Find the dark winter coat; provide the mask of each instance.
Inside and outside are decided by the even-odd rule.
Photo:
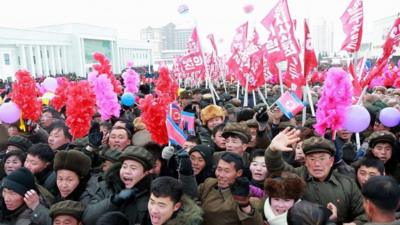
[[[165,225],[199,225],[203,224],[203,210],[192,200],[186,196],[183,196],[181,200],[182,205],[180,209],[175,213],[174,214],[172,218],[165,223]]]
[[[323,182],[316,181],[308,172],[307,168],[303,166],[295,168],[283,161],[281,152],[268,149],[265,154],[265,159],[268,171],[272,173],[278,173],[284,171],[289,171],[295,173],[304,179],[307,184],[306,192],[303,198],[305,200],[325,206],[331,201],[337,208],[338,217],[337,221],[341,223],[344,222],[353,222],[361,223],[361,217],[364,212],[362,202],[362,195],[354,180],[335,171],[331,173],[327,180]]]
[[[130,225],[139,224],[148,224],[148,211],[147,206],[150,194],[149,188],[150,188],[151,177],[146,176],[133,187],[138,189],[138,193],[134,201],[124,204],[120,207],[118,207],[111,202],[112,196],[118,193],[125,188],[123,182],[120,180],[119,171],[122,164],[118,163],[113,165],[105,175],[105,180],[99,184],[99,188],[95,191],[95,195],[91,197],[91,200],[84,212],[83,217],[83,224],[95,224],[98,218],[105,213],[111,211],[121,211],[127,216]]]

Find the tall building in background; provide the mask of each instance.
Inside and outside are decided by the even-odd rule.
[[[321,19],[310,20],[309,22],[315,51],[324,55],[325,54],[332,54],[334,51],[334,32],[333,23],[330,21],[325,20],[327,19],[319,18]]]
[[[148,27],[141,30],[141,40],[148,40],[153,50],[152,54],[154,63],[165,62],[168,64],[172,63],[175,56],[181,55],[186,49],[186,44],[190,37],[192,29],[182,28],[178,28],[174,23],[169,23],[163,27],[157,28]]]

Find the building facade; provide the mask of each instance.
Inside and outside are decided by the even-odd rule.
[[[74,73],[78,76],[85,77],[95,61],[91,55],[95,52],[101,52],[105,54],[112,64],[113,72],[117,74],[126,67],[127,60],[133,61],[135,66],[150,66],[152,63],[152,52],[151,47],[148,42],[144,41],[122,40],[118,39],[116,30],[111,28],[101,27],[82,24],[65,24],[59,25],[40,27],[29,29],[0,28],[0,78],[13,80],[15,72],[19,69],[27,69],[34,77],[62,74]]]
[[[158,28],[147,27],[141,30],[141,40],[150,41],[152,48],[153,62],[156,64],[162,62],[164,62],[168,64],[172,63],[175,57],[183,54],[186,49],[187,42],[191,35],[193,29],[182,28],[178,28],[174,23],[170,23],[162,27]]]

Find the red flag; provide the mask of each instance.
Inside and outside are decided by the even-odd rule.
[[[306,19],[304,22],[304,68],[304,76],[307,77],[313,69],[317,67],[318,65],[317,59],[312,45],[310,32]]]
[[[400,39],[400,17],[399,17],[395,20],[394,24],[388,34],[385,42],[383,46],[383,53],[381,57],[379,57],[374,67],[361,83],[363,87],[367,86],[371,82],[374,77],[381,73],[382,70],[389,60],[390,55],[391,55],[394,50],[394,47],[399,45]]]
[[[195,77],[193,78],[204,80],[205,76],[205,64],[203,61],[203,57],[201,47],[196,28],[194,28],[192,34],[192,35],[187,44],[187,52],[184,56],[180,57],[180,65],[183,71],[186,75],[184,76],[191,77]]]
[[[360,96],[361,92],[362,92],[362,88],[361,87],[357,76],[354,69],[353,63],[350,63],[349,67],[349,71],[353,79],[352,83],[353,85],[353,95],[357,97]]]
[[[237,77],[241,85],[244,86],[246,85],[246,77],[248,80],[248,90],[249,92],[254,90],[259,87],[265,84],[264,67],[263,57],[265,49],[266,48],[261,48],[261,49],[256,52],[255,52],[249,56],[249,67],[241,67],[241,71],[236,75],[238,75]]]
[[[340,18],[343,26],[343,30],[346,34],[346,38],[342,44],[341,50],[345,50],[350,53],[356,52],[359,50],[361,43],[363,27],[363,4],[362,0],[352,0],[352,1],[343,14]]]
[[[247,22],[243,24],[236,29],[236,33],[232,42],[231,47],[231,52],[233,53],[237,51],[241,51],[245,48],[247,39],[248,27],[248,22]]]
[[[287,66],[286,77],[285,81],[286,81],[288,87],[295,92],[297,96],[301,99],[302,97],[302,88],[305,84],[304,80],[304,76],[302,74],[301,64],[300,60],[298,56],[288,57],[288,62]]]
[[[398,46],[400,41],[400,17],[399,17],[395,20],[394,24],[388,34],[385,42],[383,46],[384,54],[385,55],[389,55],[388,58],[392,53],[394,49],[394,46]]]
[[[266,47],[270,58],[277,62],[282,61],[289,57],[298,55],[300,50],[296,39],[294,34],[294,30],[293,23],[291,18],[286,0],[280,0],[275,6],[261,22],[268,32],[268,37]]]
[[[215,41],[214,36],[213,34],[209,34],[208,36],[207,34],[207,37],[210,41],[213,48],[217,56],[218,54],[217,47]]]

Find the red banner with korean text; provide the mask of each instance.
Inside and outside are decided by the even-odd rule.
[[[293,91],[294,91],[299,98],[302,99],[302,87],[304,86],[305,82],[304,76],[303,76],[302,72],[300,59],[298,55],[297,56],[293,56],[288,58],[287,71],[286,70],[285,81],[286,85]]]
[[[350,53],[353,53],[358,51],[360,47],[361,43],[363,28],[363,0],[352,0],[348,7],[340,18],[343,26],[343,30],[346,34],[346,38],[342,44],[341,50],[344,50]]]
[[[292,20],[289,12],[288,5],[286,0],[280,0],[261,22],[266,29],[268,33],[268,37],[266,45],[268,55],[274,62],[278,62],[283,61],[288,58],[293,56],[297,56],[300,50],[299,46],[294,34],[294,28]]]
[[[203,60],[203,57],[199,39],[198,36],[197,30],[198,29],[194,28],[192,34],[192,35],[187,44],[187,50],[186,54],[181,57],[180,58],[179,63],[181,64],[180,67],[182,68],[182,72],[184,73],[186,77],[192,77],[196,79],[204,80],[205,78],[205,64]]]
[[[312,47],[311,37],[307,21],[305,19],[304,24],[304,70],[304,76],[307,78],[312,70],[318,66],[318,64],[315,52],[313,46]]]
[[[234,53],[238,51],[243,51],[246,45],[248,28],[248,22],[247,22],[243,24],[236,29],[236,33],[232,42],[231,47],[231,52]]]

